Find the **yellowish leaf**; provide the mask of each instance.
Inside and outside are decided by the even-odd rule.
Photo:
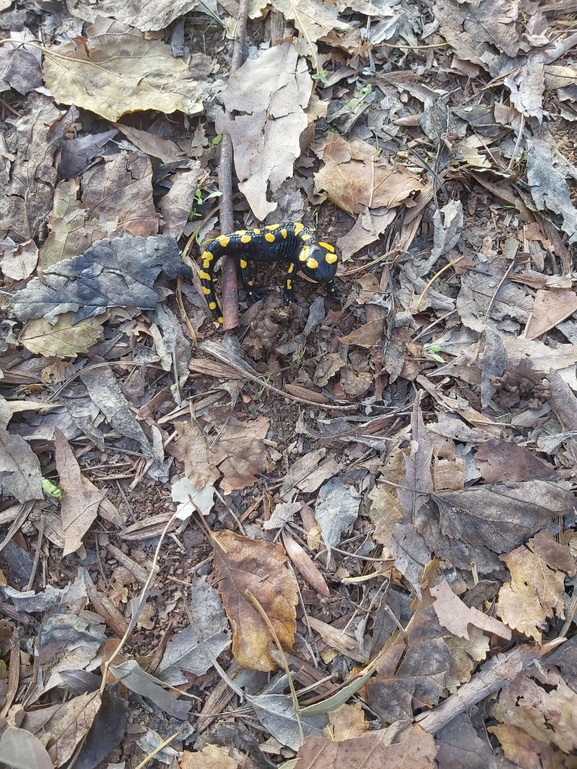
[[[75,105],[91,111],[111,121],[116,121],[124,115],[145,110],[152,110],[168,113],[178,110],[191,115],[202,111],[201,90],[184,61],[173,57],[169,46],[159,40],[146,38],[134,30],[119,24],[97,22],[88,32],[88,38],[81,46],[74,43],[54,46],[45,51],[44,72],[45,83],[51,90],[56,102]]]
[[[62,358],[74,358],[80,353],[85,353],[100,339],[102,332],[102,327],[105,317],[101,315],[98,319],[94,318],[85,319],[72,327],[71,323],[74,313],[70,312],[59,316],[56,324],[51,325],[43,318],[29,321],[24,328],[19,340],[31,353],[47,356],[56,356]]]

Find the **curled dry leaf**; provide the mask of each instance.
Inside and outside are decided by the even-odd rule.
[[[151,109],[166,113],[178,110],[190,115],[202,112],[201,90],[185,62],[174,58],[168,45],[159,40],[145,38],[134,30],[119,24],[112,24],[101,19],[87,31],[88,37],[81,46],[74,43],[54,46],[45,51],[44,70],[45,83],[59,103],[75,105],[91,111],[113,122],[126,114]]]
[[[314,588],[317,592],[326,597],[330,597],[330,591],[326,582],[322,574],[317,567],[314,562],[302,547],[289,535],[283,531],[283,544],[292,563],[309,585]]]
[[[230,76],[229,83],[222,95],[227,111],[237,115],[221,114],[217,117],[217,132],[231,135],[234,148],[235,165],[239,181],[239,188],[246,197],[256,217],[262,220],[278,206],[267,199],[267,191],[274,193],[286,179],[292,176],[294,161],[300,156],[300,136],[309,123],[305,110],[309,102],[313,85],[305,60],[299,57],[293,43],[286,42],[269,49],[254,60],[249,59],[237,72]]]
[[[257,600],[264,611],[282,646],[288,649],[292,646],[296,629],[296,604],[298,599],[297,586],[293,573],[286,565],[286,553],[280,544],[252,540],[226,530],[212,535],[214,547],[217,587],[222,597],[226,612],[233,629],[232,653],[239,664],[254,670],[271,671],[277,667],[269,655],[268,648],[275,643],[269,627],[253,603],[251,597]]]

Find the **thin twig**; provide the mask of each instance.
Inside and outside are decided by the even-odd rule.
[[[41,549],[44,532],[46,521],[46,515],[42,514],[38,528],[38,536],[35,555],[30,577],[27,585],[25,589],[27,591],[32,590],[39,563],[41,553]]]
[[[423,299],[428,291],[436,280],[447,270],[455,265],[463,259],[465,255],[461,255],[458,259],[451,261],[438,271],[429,281],[421,293],[417,302],[415,310],[416,313],[420,312],[420,307]]]

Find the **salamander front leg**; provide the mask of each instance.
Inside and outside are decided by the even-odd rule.
[[[326,283],[326,287],[328,296],[332,299],[341,303],[342,303],[344,296],[342,289],[337,285],[333,279]]]

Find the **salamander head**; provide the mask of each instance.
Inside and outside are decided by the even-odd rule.
[[[320,243],[306,247],[306,261],[299,255],[299,266],[301,270],[306,276],[319,283],[324,284],[334,279],[338,264],[338,256],[333,247],[326,243]]]

